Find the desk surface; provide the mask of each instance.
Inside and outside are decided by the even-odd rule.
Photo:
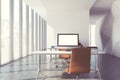
[[[35,54],[46,55],[53,55],[66,54],[71,54],[71,51],[34,51],[36,52],[31,52],[31,54]],[[91,50],[91,54],[94,55],[106,54],[103,52],[98,52],[95,50]]]

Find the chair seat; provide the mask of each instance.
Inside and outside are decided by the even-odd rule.
[[[59,58],[64,59],[70,59],[71,55],[69,54],[61,54],[60,53]]]
[[[59,57],[61,59],[70,59],[71,55],[69,54],[60,54]],[[66,49],[64,48],[60,48],[59,51],[66,51]]]

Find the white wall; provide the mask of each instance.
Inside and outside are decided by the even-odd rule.
[[[55,33],[57,36],[57,33],[79,33],[80,36],[79,37],[82,44],[88,45],[89,43],[89,10],[82,9],[78,11],[73,12],[75,11],[66,11],[64,12],[60,10],[61,11],[52,11],[48,13],[47,14],[47,20],[50,25],[51,23],[51,26],[55,29]],[[55,38],[57,37],[56,35]]]
[[[97,33],[96,37],[97,36],[96,40],[98,42],[96,43],[97,45],[100,49],[105,51],[106,53],[117,56],[118,57],[120,57],[120,36],[119,38],[120,30],[120,1],[118,0],[117,0],[113,2],[111,9],[112,10],[107,13],[106,14],[105,16],[96,22],[97,28],[98,33],[97,31],[96,35]]]
[[[40,2],[42,1],[34,0],[23,0],[27,3],[33,8],[35,8],[36,11],[46,19],[48,24],[50,24],[51,28],[53,28],[53,30],[51,30],[52,34],[51,35],[52,37],[55,29],[54,39],[57,40],[56,37],[57,37],[57,33],[79,33],[80,37],[79,35],[80,40],[83,45],[89,45],[89,7],[86,7],[91,4],[92,3],[86,2],[84,3],[87,4],[89,5],[85,5],[81,8],[77,7],[75,8],[77,9],[71,9],[67,8],[69,9],[64,8],[66,9],[61,9],[51,10],[44,8],[47,6],[45,6]],[[52,40],[48,40],[47,43],[49,42],[51,43],[49,43],[48,46],[50,46],[50,44],[53,44],[52,42],[49,41],[51,41]],[[49,31],[50,28],[49,25],[48,27],[47,25]],[[56,40],[55,43],[54,43],[56,45]],[[48,39],[50,38],[46,38]]]
[[[56,41],[55,35],[55,31],[48,23],[47,25],[47,48],[49,48],[53,45],[55,45],[55,39]]]
[[[120,57],[120,35],[119,37],[120,31],[120,0],[116,0],[113,4],[112,7],[111,11],[112,9],[112,14],[114,19],[113,26],[113,35],[112,33],[113,37],[112,35],[113,39],[112,37],[113,44],[112,42],[113,47],[112,52],[113,50],[113,55],[118,56]]]
[[[105,16],[101,16],[103,17],[99,18],[99,20],[97,20],[95,26],[96,24],[96,30],[95,34],[96,32],[95,37],[96,41],[95,41],[97,46],[98,46],[99,51],[103,51],[104,50],[102,46],[101,35],[100,36],[101,32],[100,29],[101,31],[101,26],[103,22]]]

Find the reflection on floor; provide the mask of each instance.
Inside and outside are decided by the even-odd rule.
[[[102,79],[105,80],[120,80],[120,58],[118,57],[113,56],[108,54],[104,55],[99,56],[99,65],[100,63],[99,67],[101,74]]]
[[[38,60],[38,56],[36,55],[32,55],[14,62],[6,65],[0,68],[0,80],[36,80],[37,71],[38,65],[37,66]],[[76,80],[75,77],[75,75],[71,74],[73,75],[65,75],[67,74],[63,72],[65,71],[63,70],[59,71],[43,71],[43,74],[45,74],[46,78],[45,80]],[[44,56],[42,58],[42,69],[45,68],[60,70],[61,68],[62,67],[56,68],[56,66],[54,65],[56,65],[54,61],[56,60],[54,60],[50,62],[50,60]],[[98,74],[93,73],[95,72],[91,72],[88,74],[83,74],[79,76],[80,80],[99,80],[98,78]],[[43,80],[39,78],[38,80]],[[41,75],[38,76],[41,77]]]

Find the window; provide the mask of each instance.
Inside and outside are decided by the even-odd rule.
[[[23,57],[27,55],[27,40],[26,27],[27,29],[26,24],[26,5],[23,1],[23,22],[22,35],[22,53]]]
[[[0,6],[1,10],[0,21],[0,65],[2,65],[8,63],[13,60],[15,60],[21,57],[25,57],[29,52],[37,50],[42,50],[40,49],[44,46],[41,45],[44,39],[42,39],[45,34],[46,32],[46,28],[43,24],[43,19],[39,16],[37,12],[36,12],[23,2],[23,0],[0,0]],[[43,34],[44,32],[44,35]]]
[[[38,49],[38,14],[36,12],[35,17],[36,20],[35,25],[36,30],[35,33],[36,31],[35,37],[36,35],[36,52]]]
[[[10,54],[11,56],[10,51],[10,23],[9,25],[10,21],[10,17],[9,19],[10,15],[9,17],[10,11],[10,0],[1,0],[1,64],[4,64],[10,61]]]
[[[20,47],[19,49],[20,42],[19,39],[20,41],[19,37],[20,39],[19,34],[20,34],[19,27],[20,27],[19,24],[19,10],[20,12],[19,7],[19,0],[14,0],[14,21],[13,34],[13,47],[14,51],[13,49],[14,53],[13,51],[14,55],[14,59],[18,59],[20,56],[19,57],[20,53],[19,54],[20,50],[19,51]]]
[[[89,28],[90,36],[89,40],[90,39],[89,45],[92,46],[96,46],[95,39],[95,30],[96,26],[95,25],[91,25]]]
[[[32,19],[31,21],[32,17],[32,10],[33,9],[29,8],[29,52],[33,51],[32,50],[32,21],[31,23]]]
[[[36,29],[36,12],[34,10],[34,27],[33,25],[34,29],[34,34],[33,32],[34,36],[34,51],[36,51],[36,43],[37,45],[36,40],[36,32],[37,34]]]

